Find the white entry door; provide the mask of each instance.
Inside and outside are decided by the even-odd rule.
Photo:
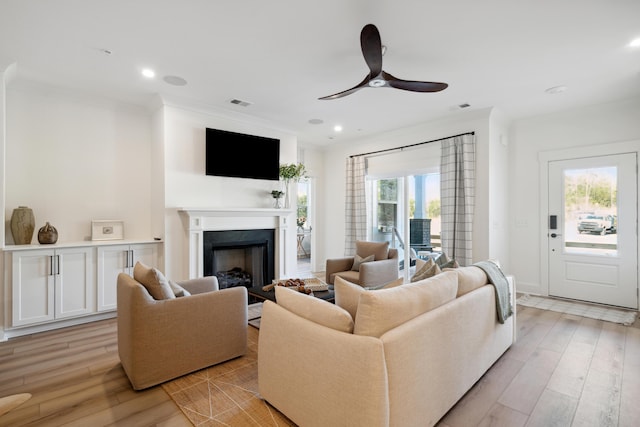
[[[548,228],[549,295],[634,309],[638,308],[637,176],[637,159],[635,153],[628,153],[548,162],[549,208]]]

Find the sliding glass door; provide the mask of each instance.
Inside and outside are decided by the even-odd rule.
[[[426,173],[417,175],[395,176],[382,178],[368,177],[367,184],[371,200],[367,203],[370,208],[369,216],[371,220],[368,234],[373,241],[390,241],[390,247],[398,249],[402,269],[407,261],[412,264],[416,257],[424,257],[429,253],[440,248],[440,173]]]

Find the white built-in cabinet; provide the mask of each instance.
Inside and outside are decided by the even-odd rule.
[[[8,246],[3,249],[5,266],[4,287],[5,329],[20,328],[35,325],[55,324],[63,320],[76,319],[117,310],[117,296],[116,289],[117,275],[122,272],[132,275],[135,262],[140,261],[150,266],[158,266],[159,241],[122,244],[92,242],[88,244],[44,246],[31,245],[27,247],[15,246]]]
[[[98,265],[97,284],[98,295],[97,296],[97,311],[113,310],[117,307],[117,295],[116,288],[118,273],[125,273],[133,276],[133,269],[137,261],[139,261],[148,266],[157,266],[158,254],[157,245],[151,244],[133,244],[129,245],[125,245],[105,246],[97,248]]]
[[[93,249],[84,247],[71,248],[21,251],[12,253],[12,278],[11,282],[12,298],[12,326],[21,326],[89,314],[95,311],[95,282]]]

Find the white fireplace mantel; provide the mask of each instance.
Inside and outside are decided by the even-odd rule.
[[[291,248],[286,244],[290,240],[288,235],[295,235],[295,221],[289,219],[294,211],[289,209],[240,208],[179,208],[178,212],[186,219],[185,226],[188,234],[189,256],[189,278],[203,277],[204,268],[204,258],[203,254],[204,232],[209,231],[266,229],[275,229],[275,278],[281,278],[292,272],[294,267],[289,259],[295,260],[295,257],[288,256],[291,250],[295,251],[295,247]]]

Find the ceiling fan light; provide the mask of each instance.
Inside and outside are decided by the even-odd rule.
[[[374,80],[370,80],[368,84],[371,87],[380,87],[385,86],[386,82],[384,80],[380,79],[372,79]]]

